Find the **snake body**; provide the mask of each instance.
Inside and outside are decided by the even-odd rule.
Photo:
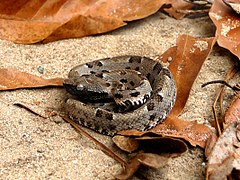
[[[104,134],[112,136],[120,130],[135,129],[142,131],[152,128],[163,121],[172,109],[176,98],[176,88],[174,79],[170,71],[160,63],[150,58],[138,56],[119,56],[117,57],[101,59],[77,66],[70,70],[68,78],[64,80],[64,86],[68,92],[75,96],[75,98],[69,98],[65,103],[65,109],[70,118],[82,125]]]

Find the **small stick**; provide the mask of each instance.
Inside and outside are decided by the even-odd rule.
[[[239,91],[240,89],[238,86],[239,85],[232,86],[228,84],[225,80],[214,80],[216,81],[211,81],[203,84],[202,87],[202,88],[206,86],[211,84],[215,84],[219,83],[225,85],[235,91]]]
[[[238,71],[238,67],[239,68],[236,64],[228,73],[225,79],[226,82],[232,78]],[[219,98],[220,103],[221,115],[223,116],[224,115],[223,106],[223,92],[224,92],[222,89],[221,93],[220,94],[220,98],[219,96],[220,100]],[[238,87],[238,85],[235,86]],[[225,87],[221,88],[223,89]]]
[[[225,79],[226,80],[217,80],[208,82],[203,84],[202,87],[204,87],[210,84],[213,84],[218,83],[223,84],[223,85],[219,90],[216,97],[213,105],[212,108],[213,113],[217,128],[217,130],[220,137],[221,131],[221,130],[219,122],[217,118],[216,110],[216,106],[218,99],[220,104],[221,115],[223,116],[224,112],[223,111],[223,105],[222,107],[223,101],[223,92],[224,86],[225,85],[235,91],[240,91],[240,87],[239,84],[238,84],[234,86],[229,85],[226,81],[227,81],[233,77],[237,72],[238,67],[236,66],[234,66],[227,75]]]

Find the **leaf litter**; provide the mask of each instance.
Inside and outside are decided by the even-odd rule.
[[[217,28],[215,38],[196,38],[186,35],[180,36],[177,40],[177,45],[171,48],[158,59],[168,64],[173,74],[176,81],[178,94],[175,106],[167,119],[163,123],[152,129],[146,132],[141,132],[133,130],[119,132],[122,136],[117,135],[113,139],[114,143],[121,149],[129,153],[132,158],[127,162],[99,142],[86,135],[87,136],[102,147],[104,152],[112,157],[124,166],[126,170],[117,176],[118,179],[126,179],[130,177],[137,171],[140,166],[145,166],[154,168],[158,168],[166,165],[169,159],[180,155],[186,151],[187,147],[185,143],[182,139],[189,142],[193,147],[197,145],[205,149],[205,154],[208,158],[207,175],[207,179],[224,179],[232,173],[232,177],[239,175],[240,165],[240,161],[239,157],[240,153],[240,134],[239,129],[240,109],[239,93],[236,94],[224,116],[224,122],[222,134],[218,137],[205,125],[199,124],[194,121],[186,121],[178,118],[186,103],[193,83],[204,61],[207,57],[216,41],[220,46],[229,50],[240,59],[239,41],[240,42],[238,34],[240,22],[238,14],[239,2],[234,0],[230,1],[215,0],[210,10],[209,15]],[[1,29],[0,38],[9,40],[17,43],[30,44],[38,42],[47,42],[66,38],[79,37],[106,32],[120,27],[126,25],[126,22],[146,17],[154,13],[161,8],[171,16],[179,20],[187,14],[180,10],[188,10],[192,8],[193,4],[181,0],[173,1],[169,0],[155,1],[142,1],[142,4],[134,2],[127,4],[125,0],[113,7],[114,2],[95,1],[91,4],[83,4],[81,0],[75,4],[64,1],[46,1],[44,4],[40,2],[36,3],[32,1],[21,1],[17,0],[11,8],[4,8],[14,2],[12,1],[5,1],[0,4],[0,25]],[[12,90],[26,88],[35,88],[51,86],[62,86],[63,78],[46,79],[12,69],[0,69],[0,75],[5,78],[0,79],[0,90]],[[25,102],[17,102],[16,105],[19,105],[43,117],[47,118],[53,114],[44,114],[45,110]],[[86,11],[78,11],[76,7],[85,7],[81,9]],[[158,150],[164,150],[164,147],[170,147],[173,149],[165,149],[165,152]],[[80,128],[76,124],[74,125],[69,121],[75,128]],[[135,12],[133,9],[139,9]],[[32,7],[30,11],[28,7]],[[151,146],[156,145],[160,147]]]
[[[168,4],[171,6],[164,9],[171,15],[175,17],[183,17],[184,15],[175,11],[178,9],[187,9],[192,7],[183,0],[145,0],[139,1],[117,0],[108,1],[108,0],[79,1],[63,0],[57,0],[53,1],[49,0],[36,2],[35,0],[26,1],[20,0],[12,1],[14,0],[6,0],[0,3],[0,38],[12,41],[15,43],[30,44],[40,42],[45,42],[43,43],[69,38],[76,38],[108,32],[123,26],[127,25],[126,21],[131,21],[147,17],[156,12],[164,5]]]
[[[159,59],[164,62],[170,64],[169,67],[176,81],[178,94],[175,106],[167,119],[163,123],[152,129],[145,132],[141,132],[133,130],[125,131],[118,133],[125,136],[143,136],[134,138],[128,137],[124,137],[121,146],[114,136],[113,140],[121,149],[135,154],[128,163],[126,162],[116,155],[108,148],[104,146],[99,142],[95,140],[93,141],[98,143],[105,153],[109,155],[122,164],[123,164],[125,170],[117,178],[128,178],[136,172],[140,166],[144,166],[157,168],[166,164],[169,158],[178,157],[188,149],[184,141],[176,138],[180,138],[184,139],[194,146],[198,145],[204,148],[208,138],[213,135],[212,131],[206,126],[192,121],[185,121],[178,118],[178,117],[185,105],[187,100],[193,83],[204,61],[210,52],[214,43],[214,38],[195,38],[187,35],[183,35],[178,38],[176,46],[171,48],[162,55]],[[5,75],[5,79],[10,79],[10,82],[3,82],[2,86],[6,86],[5,90],[24,88],[45,87],[45,86],[54,85],[48,80],[22,72],[12,70]],[[22,102],[17,104],[25,107],[33,112],[43,116],[42,111],[37,110],[35,106],[32,106],[28,103]],[[68,119],[64,118],[67,122],[69,122],[82,133],[93,140],[91,137],[84,132],[75,124]],[[55,85],[60,86],[62,85],[62,78],[58,78],[59,81]],[[188,71],[189,67],[195,67],[190,71]],[[155,136],[157,135],[158,137],[151,136],[151,134]],[[204,44],[204,48],[202,48],[202,44]],[[124,139],[128,138],[128,142]],[[144,148],[146,147],[151,147],[148,149]],[[164,149],[167,147],[171,149]],[[190,50],[194,48],[194,51]],[[16,82],[12,80],[18,80]],[[156,161],[157,158],[160,161]],[[29,79],[31,80],[29,84]]]

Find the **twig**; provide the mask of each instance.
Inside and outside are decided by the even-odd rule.
[[[239,68],[236,64],[228,73],[225,79],[226,82],[230,80],[238,71]],[[223,106],[223,93],[224,95],[223,91],[224,93],[223,89],[221,92],[219,102],[220,100],[220,105],[221,115],[223,116],[224,115]],[[240,87],[237,86],[239,85],[234,85],[237,87],[240,89]]]
[[[211,84],[217,84],[217,83],[225,85],[235,91],[239,91],[240,89],[238,86],[239,85],[232,86],[225,81],[227,80],[214,80],[216,81],[211,81],[203,84],[202,87],[204,87]]]
[[[215,84],[218,83],[223,84],[219,90],[214,101],[212,108],[213,113],[215,122],[217,127],[216,128],[220,137],[221,133],[221,129],[219,121],[217,117],[216,109],[217,101],[219,100],[221,114],[222,116],[224,115],[223,106],[223,95],[224,85],[225,85],[235,91],[240,91],[240,87],[239,84],[238,84],[234,86],[229,85],[227,81],[233,77],[236,73],[238,70],[238,66],[234,66],[229,72],[226,77],[225,80],[217,80],[208,82],[203,84],[202,87],[204,87],[211,84]]]

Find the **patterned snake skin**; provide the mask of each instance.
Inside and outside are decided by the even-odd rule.
[[[69,98],[65,103],[65,109],[70,118],[78,123],[103,134],[112,136],[120,130],[135,129],[143,131],[154,127],[165,119],[171,110],[175,102],[176,96],[176,89],[175,82],[171,73],[168,69],[164,67],[158,62],[147,57],[133,56],[120,56],[116,57],[97,60],[92,62],[77,66],[70,70],[68,78],[64,80],[64,86],[68,92],[75,96],[73,98]]]

